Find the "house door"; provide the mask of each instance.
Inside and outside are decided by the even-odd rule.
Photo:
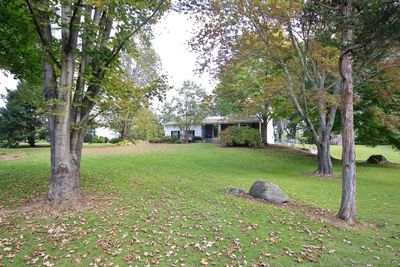
[[[219,134],[219,126],[218,125],[214,125],[213,128],[213,138],[218,138]]]
[[[202,136],[206,139],[211,139],[213,135],[213,126],[211,125],[205,125],[204,128],[204,136]]]

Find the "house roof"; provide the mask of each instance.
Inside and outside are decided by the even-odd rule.
[[[250,116],[246,118],[236,118],[225,116],[227,117],[219,116],[208,116],[201,122],[204,124],[226,123],[256,123],[260,122],[259,118],[255,116]]]
[[[225,116],[208,116],[204,118],[201,124],[220,124],[225,123],[223,124],[240,123],[256,123],[260,122],[260,119],[256,116],[250,116],[246,118],[236,118]],[[164,123],[164,125],[176,125],[176,122],[172,122],[174,121],[170,122]]]

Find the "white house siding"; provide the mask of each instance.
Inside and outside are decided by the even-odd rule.
[[[182,130],[178,127],[175,125],[166,125],[164,126],[165,136],[171,136],[171,131],[181,131],[181,136],[183,136]],[[195,132],[195,136],[203,136],[202,130],[202,126],[201,125],[197,125],[195,126],[190,128],[190,130],[194,130]]]
[[[217,116],[211,116],[206,118],[203,122],[204,124],[213,125],[220,125],[219,129],[221,130],[221,123],[226,125],[226,121],[223,117]],[[175,125],[171,124],[165,124],[164,126],[165,136],[171,136],[171,131],[180,131],[181,133],[181,137],[183,137],[183,134],[180,128]],[[269,144],[274,144],[274,135],[273,120],[271,119],[268,124],[268,140],[267,140]],[[190,130],[195,130],[195,136],[205,137],[204,136],[203,129],[205,128],[201,125],[197,125],[190,128]],[[248,122],[241,122],[244,123],[250,123]],[[259,125],[259,129],[261,128]],[[255,121],[250,121],[253,122]]]

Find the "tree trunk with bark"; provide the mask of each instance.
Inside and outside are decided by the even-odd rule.
[[[300,103],[294,91],[294,84],[291,76],[288,69],[285,67],[285,72],[287,75],[289,83],[289,87],[291,91],[291,99],[293,103],[295,108],[303,120],[310,131],[314,142],[316,144],[318,153],[317,155],[318,161],[318,168],[314,173],[320,176],[330,176],[333,174],[332,165],[330,154],[330,137],[334,122],[337,107],[331,107],[329,110],[329,114],[327,114],[326,99],[324,96],[324,92],[326,91],[325,84],[325,76],[320,76],[318,80],[318,94],[319,92],[318,99],[319,125],[318,132],[316,129],[307,111],[306,105],[304,109]]]
[[[330,154],[330,135],[328,136],[325,134],[319,137],[322,139],[317,144],[318,169],[315,172],[316,175],[323,176],[329,176],[333,175],[332,164],[332,162]]]
[[[319,122],[319,126],[318,133],[316,141],[318,162],[318,167],[314,174],[321,176],[333,176],[332,162],[330,154],[330,148],[331,134],[334,122],[337,107],[331,107],[329,113],[327,113],[326,101],[325,97],[319,97],[318,102]],[[324,92],[325,88],[321,88],[319,92]]]
[[[34,136],[28,136],[27,139],[27,141],[30,147],[35,147],[36,139]]]
[[[345,20],[345,24],[342,36],[342,42],[343,50],[340,60],[340,72],[342,79],[341,97],[342,127],[342,193],[341,206],[338,215],[339,218],[350,222],[354,222],[356,218],[356,176],[355,153],[355,141],[353,115],[353,78],[352,69],[353,65],[351,53],[348,48],[351,44],[353,40],[353,36],[351,24],[348,20],[352,13],[352,6],[351,1],[345,1],[341,6],[341,13]]]
[[[48,197],[49,204],[57,208],[72,207],[77,206],[80,195],[80,161],[82,150],[83,139],[84,135],[73,137],[73,140],[69,140],[72,136],[67,136],[63,142],[56,142],[55,149],[52,153],[54,158],[51,174],[51,180],[49,188]],[[71,146],[64,149],[64,144],[70,142]],[[72,145],[71,141],[78,142]]]
[[[127,119],[122,122],[122,125],[120,134],[120,138],[123,140],[129,140],[129,142],[131,137],[130,130],[130,121]]]
[[[186,143],[184,144],[189,143],[189,127],[186,127],[183,132],[183,142]]]
[[[51,92],[51,98],[46,98],[50,100],[55,98],[59,101],[49,106],[49,127],[51,147],[51,179],[47,199],[50,205],[59,208],[75,206],[80,196],[79,184],[80,182],[80,158],[84,136],[84,128],[74,130],[71,119],[71,101],[74,84],[75,60],[74,48],[77,43],[77,33],[67,28],[63,28],[61,32],[62,49],[61,58],[61,66],[59,84],[57,84],[56,72],[47,57],[44,68],[45,93]],[[66,23],[70,21],[71,8],[68,6],[61,6],[61,19]],[[48,28],[50,35],[52,31]]]
[[[282,121],[277,121],[276,126],[276,139],[280,140],[278,141],[280,142],[282,138],[283,133],[284,129],[283,131]]]
[[[114,2],[104,6],[96,3],[88,3],[80,1],[60,1],[59,9],[55,10],[52,2],[48,0],[40,1],[25,1],[39,37],[43,59],[44,89],[45,97],[48,108],[48,124],[51,148],[51,178],[47,197],[48,203],[57,208],[75,206],[80,196],[79,184],[80,180],[80,162],[85,131],[98,97],[101,93],[106,70],[110,68],[120,52],[129,40],[154,18],[164,5],[164,1],[160,1],[155,10],[151,5],[139,7],[151,12],[149,16],[139,17],[127,13],[119,18],[115,17],[116,11],[122,4]],[[132,25],[132,30],[124,28],[119,31],[115,28],[114,36],[110,38],[115,20],[121,19],[121,25]],[[61,30],[61,38],[59,41],[53,34],[55,29]],[[54,22],[55,17],[61,17]],[[81,39],[78,45],[78,35]],[[61,47],[55,47],[60,43]]]

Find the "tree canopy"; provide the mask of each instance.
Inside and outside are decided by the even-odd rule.
[[[41,87],[37,85],[33,85],[23,81],[18,84],[17,89],[12,91],[8,90],[5,97],[6,103],[5,107],[0,108],[0,145],[7,147],[16,147],[21,142],[26,142],[31,146],[35,146],[36,140],[47,138],[46,116]]]
[[[162,108],[162,119],[164,123],[172,123],[178,126],[183,131],[183,135],[185,142],[188,142],[190,128],[195,125],[199,125],[208,113],[211,106],[211,99],[199,85],[192,81],[186,80],[177,91],[177,95],[170,100],[165,102]]]

